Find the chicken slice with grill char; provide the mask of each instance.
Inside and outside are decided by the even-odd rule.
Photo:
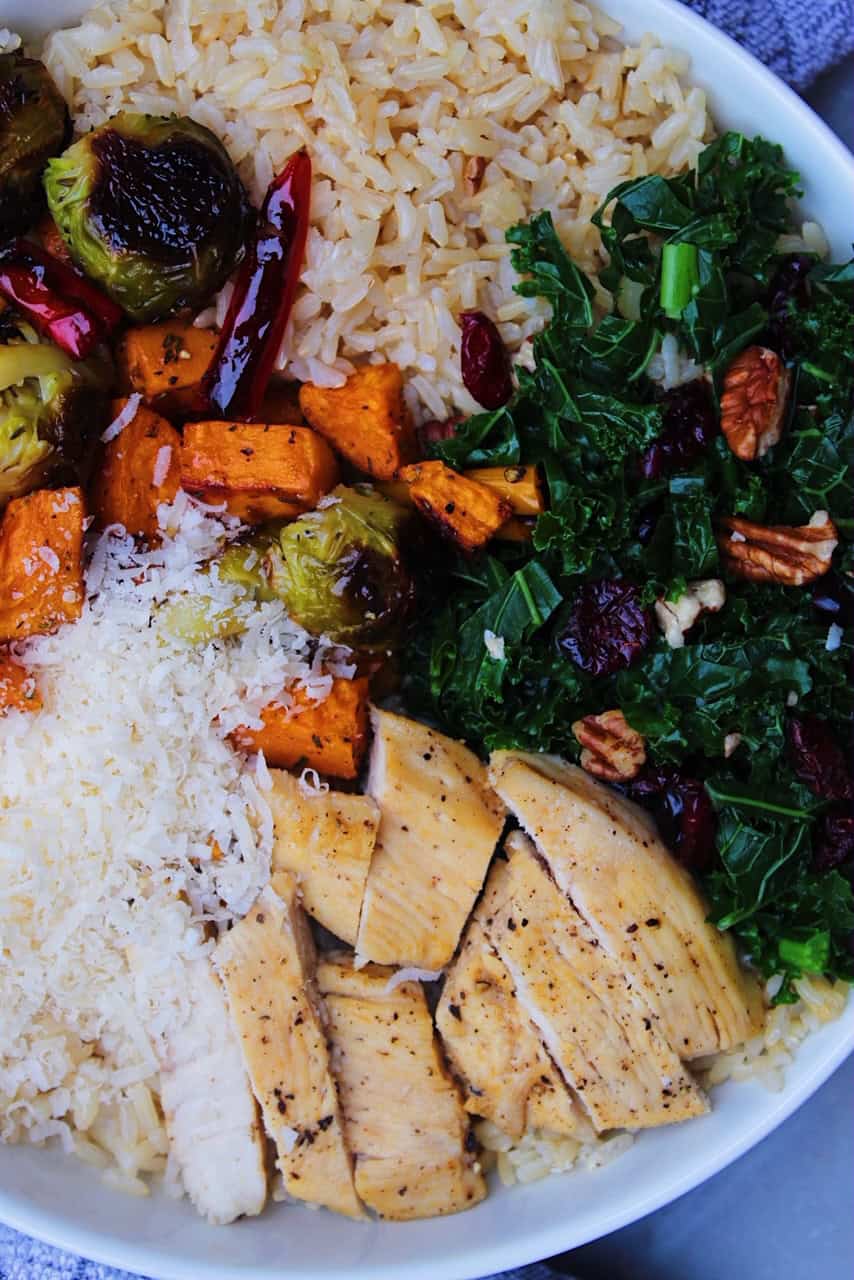
[[[324,927],[350,946],[355,944],[360,912],[379,821],[379,812],[374,801],[368,796],[308,788],[302,781],[283,771],[271,770],[272,787],[268,797],[274,823],[273,869],[292,871],[298,878],[305,910]]]
[[[647,1003],[593,935],[548,874],[527,837],[517,832],[507,839],[508,862],[497,861],[490,874],[481,910],[487,935],[510,974],[521,1007],[537,1029],[553,1061],[580,1098],[597,1130],[652,1127],[706,1113],[709,1103],[658,1030]]]
[[[560,890],[570,898],[600,944],[644,995],[654,1012],[661,1032],[684,1060],[730,1049],[759,1032],[764,1014],[758,982],[739,965],[732,939],[707,922],[708,909],[692,876],[669,854],[648,814],[578,768],[549,756],[496,752],[491,758],[490,773],[493,784],[537,846]]]
[[[314,981],[315,951],[308,924],[299,902],[296,881],[290,873],[278,872],[258,897],[246,917],[220,938],[214,954],[215,964],[222,979],[252,1085],[263,1113],[265,1128],[277,1147],[277,1163],[289,1194],[358,1219],[363,1215],[353,1183],[352,1160],[345,1141],[336,1085],[331,1073],[321,1005]]]
[[[371,964],[356,970],[349,957],[338,956],[320,961],[317,978],[328,1010],[333,1065],[338,1081],[347,1139],[355,1156],[355,1185],[363,1202],[386,1219],[405,1220],[454,1213],[477,1204],[487,1192],[471,1146],[468,1121],[456,1087],[443,1066],[423,988],[418,982],[407,981],[389,990],[393,970]]]
[[[449,971],[436,1012],[436,1023],[451,1067],[465,1089],[465,1110],[490,1120],[512,1139],[517,1140],[527,1131],[536,1127],[584,1140],[594,1135],[585,1114],[546,1053],[540,1037],[520,1005],[507,967],[495,952],[482,926],[483,907],[479,907],[468,926],[458,955]]]
[[[356,948],[358,956],[380,963],[437,971],[451,961],[463,928],[479,892],[504,823],[504,808],[488,786],[485,767],[468,748],[424,725],[389,712],[373,710],[374,737],[367,788],[380,807],[381,815],[377,842],[368,877]]]

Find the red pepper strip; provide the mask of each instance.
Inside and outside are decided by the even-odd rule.
[[[63,262],[55,255],[24,240],[20,240],[15,243],[17,251],[29,254],[30,258],[44,269],[46,281],[61,294],[78,302],[96,317],[100,324],[104,336],[111,334],[123,321],[124,313],[121,307],[104,293],[100,288],[71,266]]]
[[[303,262],[309,219],[311,180],[311,160],[304,150],[294,155],[270,186],[260,214],[256,235],[241,266],[221,336],[202,386],[210,406],[224,418],[252,419],[258,414],[285,331]]]
[[[487,410],[495,410],[507,402],[513,393],[509,356],[496,326],[482,311],[469,311],[461,314],[460,319],[462,330],[461,353],[461,376],[465,387],[477,402]]]
[[[100,340],[101,329],[94,317],[77,303],[63,299],[47,288],[38,274],[39,269],[17,263],[0,264],[0,292],[47,337],[75,359],[85,359]]]
[[[109,337],[123,317],[122,310],[89,281],[48,253],[27,241],[18,239],[0,251],[0,292],[45,335],[75,359],[85,359],[97,344]]]

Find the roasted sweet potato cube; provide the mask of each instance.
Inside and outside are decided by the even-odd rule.
[[[466,478],[484,484],[508,502],[514,515],[524,517],[536,516],[545,510],[545,497],[539,469],[535,466],[498,466],[470,469],[464,472]]]
[[[530,517],[512,516],[493,535],[500,541],[527,542],[531,540],[536,520]],[[410,485],[403,480],[397,480],[379,482],[374,486],[385,496],[403,506],[415,506]],[[526,494],[517,492],[513,497],[507,496],[512,507],[514,496],[520,507],[530,501],[531,491],[529,488]],[[482,472],[498,472],[503,477],[505,470],[514,471],[533,471],[535,468],[523,468],[484,468]],[[490,484],[488,479],[478,481],[500,493],[499,483]],[[464,477],[475,480],[479,474],[475,469],[463,473]]]
[[[338,467],[334,455],[324,440],[310,428],[280,424],[236,423],[221,421],[202,421],[185,426],[181,462],[181,485],[211,503],[225,502],[228,510],[246,523],[260,523],[271,518],[291,518],[314,508],[321,497],[338,483]]]
[[[38,634],[46,634],[80,617],[85,596],[83,572],[83,541],[85,510],[82,491],[76,487],[55,490],[37,490],[9,503],[0,522],[0,642],[23,639]]]
[[[35,679],[32,674],[23,667],[13,662],[7,654],[0,653],[0,718],[9,710],[34,711],[42,706]]]
[[[398,476],[409,485],[412,498],[417,508],[446,535],[464,550],[473,551],[488,542],[512,515],[511,505],[492,488],[458,473],[439,461],[424,461],[401,468]]]
[[[236,746],[249,751],[263,751],[268,764],[280,768],[290,768],[301,765],[315,769],[320,773],[343,779],[354,779],[358,774],[367,745],[368,727],[368,680],[362,677],[353,680],[335,679],[329,696],[322,703],[311,703],[305,694],[297,693],[296,712],[274,703],[262,710],[263,729],[252,729],[242,726],[231,735]]]
[[[159,540],[157,509],[160,504],[173,502],[179,487],[181,436],[165,418],[141,404],[133,418],[116,437],[104,446],[102,457],[91,491],[92,511],[101,527],[115,524],[123,526],[127,532],[154,544]],[[117,415],[128,401],[120,400],[113,403],[113,412]]]
[[[215,332],[184,323],[170,322],[129,329],[118,350],[119,373],[127,389],[139,393],[148,404],[169,416],[177,418],[205,411],[201,384],[218,342],[218,336]]]
[[[357,370],[341,388],[324,388],[305,383],[300,390],[300,405],[308,423],[324,436],[338,452],[360,470],[378,479],[391,480],[401,466],[414,456],[414,437],[403,398],[403,384],[399,367],[389,364],[369,365]]]

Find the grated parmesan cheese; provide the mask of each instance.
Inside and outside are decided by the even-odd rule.
[[[327,696],[332,677],[350,666],[351,655],[315,639],[289,618],[280,604],[248,605],[238,589],[206,570],[206,562],[235,531],[232,522],[210,518],[209,509],[180,493],[172,507],[161,507],[161,527],[179,531],[155,550],[141,551],[118,529],[109,530],[94,543],[87,573],[87,602],[80,622],[17,646],[15,655],[36,675],[44,706],[38,714],[10,713],[0,721],[0,926],[5,958],[0,970],[0,1139],[39,1142],[55,1137],[94,1164],[103,1163],[145,1193],[139,1174],[166,1171],[165,1139],[156,1106],[159,1068],[152,1044],[186,1018],[185,1000],[174,974],[207,950],[200,922],[224,923],[244,913],[268,879],[273,827],[265,793],[271,782],[263,760],[247,761],[231,749],[226,735],[240,723],[260,724],[260,710],[287,686],[299,683],[316,702]],[[204,596],[213,612],[227,608],[246,615],[244,634],[193,648],[169,632],[159,606],[181,592]],[[209,857],[213,839],[225,853],[220,860]]]
[[[156,454],[152,477],[152,483],[154,487],[159,487],[163,485],[168,475],[171,464],[172,454],[172,448],[169,444],[159,448]]]
[[[108,443],[117,438],[135,416],[142,398],[139,393],[132,393],[118,414],[102,433],[101,438],[102,443]]]
[[[38,558],[54,572],[58,572],[60,568],[60,561],[55,551],[50,546],[40,546],[36,552]]]
[[[302,771],[298,780],[298,784],[303,794],[310,796],[328,793],[330,788],[328,782],[322,782],[319,774],[316,769],[306,767]]]

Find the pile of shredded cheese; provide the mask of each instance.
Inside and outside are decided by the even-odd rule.
[[[352,675],[346,654],[312,637],[275,604],[249,605],[234,586],[220,582],[209,560],[236,529],[235,524],[182,495],[159,515],[167,536],[157,550],[140,552],[121,530],[108,530],[93,546],[87,573],[87,603],[80,622],[20,646],[19,655],[36,676],[44,705],[39,714],[12,713],[0,721],[0,1136],[5,1141],[59,1139],[98,1164],[105,1148],[128,1176],[161,1167],[165,1144],[155,1107],[157,1065],[151,1038],[164,1035],[184,1017],[175,971],[205,947],[203,921],[223,922],[244,912],[268,878],[273,823],[263,792],[270,783],[262,757],[248,763],[230,747],[226,735],[239,724],[259,725],[259,709],[296,683],[318,701],[327,695],[333,675]],[[170,630],[170,606],[178,599],[203,600],[210,615],[242,616],[243,634],[193,646]]]

